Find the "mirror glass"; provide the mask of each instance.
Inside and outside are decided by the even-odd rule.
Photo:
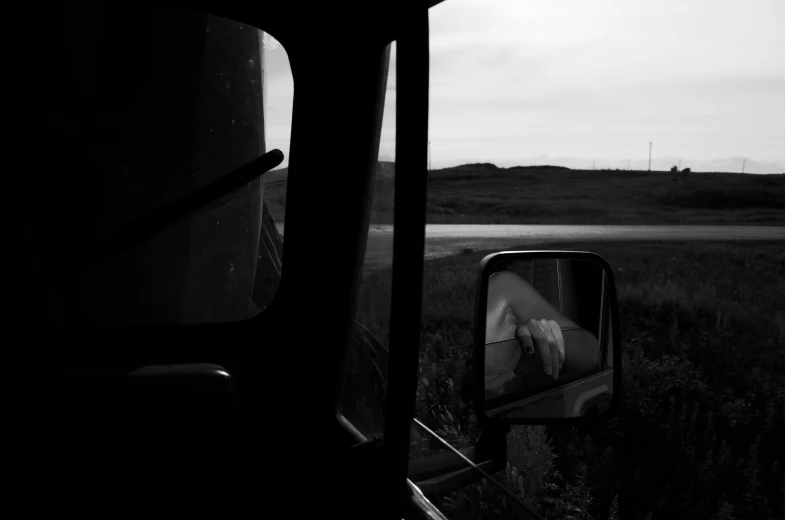
[[[516,418],[561,418],[602,414],[609,409],[613,390],[613,378],[608,278],[603,265],[590,259],[527,257],[526,253],[502,255],[487,273],[487,309],[485,325],[485,352],[484,356],[485,412],[489,417]]]

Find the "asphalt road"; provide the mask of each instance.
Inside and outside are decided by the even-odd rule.
[[[724,241],[755,240],[785,240],[785,227],[761,226],[700,226],[696,225],[678,226],[540,225],[440,225],[426,225],[426,238],[425,257],[431,258],[456,254],[467,248],[503,250],[510,247],[549,242],[569,242],[637,240],[663,240],[688,241],[701,240]],[[392,226],[371,226],[365,259],[369,267],[388,264],[392,259],[393,231]],[[280,231],[284,225],[278,224]]]

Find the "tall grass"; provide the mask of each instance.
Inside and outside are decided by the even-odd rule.
[[[624,402],[622,412],[600,429],[517,427],[508,436],[508,468],[495,477],[548,518],[752,518],[785,518],[785,475],[783,471],[785,424],[785,270],[780,261],[781,243],[612,243],[584,244],[583,249],[603,254],[616,269],[623,346]],[[458,448],[474,444],[478,434],[470,400],[461,398],[460,388],[470,369],[474,288],[477,262],[488,252],[473,252],[425,262],[417,416]],[[486,483],[480,482],[445,497],[436,497],[450,518],[518,518],[518,506]],[[367,277],[358,316],[375,334],[385,336],[389,306],[373,302],[389,302],[390,271],[378,271]],[[412,458],[442,450],[438,444],[413,429],[411,454]],[[537,249],[576,249],[574,244],[548,244]]]

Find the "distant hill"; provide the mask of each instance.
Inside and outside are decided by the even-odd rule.
[[[522,166],[502,169],[491,164],[475,164],[430,171],[428,207],[428,223],[465,223],[620,224],[710,224],[785,225],[785,175],[749,175],[729,173],[672,173],[668,171],[582,170],[550,166]]]
[[[264,175],[265,184],[273,184],[287,180],[288,172],[288,167],[275,170],[273,170],[266,173]]]
[[[651,166],[652,171],[670,170],[671,166],[680,166],[680,169],[689,168],[693,171],[704,172],[741,173],[768,174],[774,174],[785,173],[785,162],[767,161],[756,160],[737,156],[707,160],[673,156],[653,156]],[[578,170],[601,169],[648,170],[648,158],[633,160],[615,160],[611,159],[540,155],[513,161],[506,161],[496,162],[497,166],[506,168],[521,166],[554,165]],[[455,163],[447,165],[451,167],[476,162],[471,160],[459,160]]]
[[[785,225],[785,175],[750,175],[730,173],[672,173],[668,171],[631,171],[612,169],[581,170],[545,165],[502,168],[490,163],[475,163],[433,170],[429,174],[429,191],[427,205],[427,222],[435,223],[645,224],[704,224]],[[372,223],[390,223],[392,218],[393,198],[394,162],[379,162],[374,192]],[[268,172],[266,197],[276,220],[283,219],[287,168]]]

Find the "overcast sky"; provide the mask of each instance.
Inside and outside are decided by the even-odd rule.
[[[654,155],[704,160],[743,155],[757,161],[785,162],[785,0],[448,0],[430,10],[430,136],[433,167],[480,161],[508,165],[541,155],[579,157],[600,160],[646,160],[651,140]],[[268,147],[279,147],[288,155],[292,84],[286,53],[279,46],[267,52],[268,84],[267,115]],[[382,159],[394,158],[394,91],[388,90],[381,155]],[[395,82],[393,58],[390,82]]]

